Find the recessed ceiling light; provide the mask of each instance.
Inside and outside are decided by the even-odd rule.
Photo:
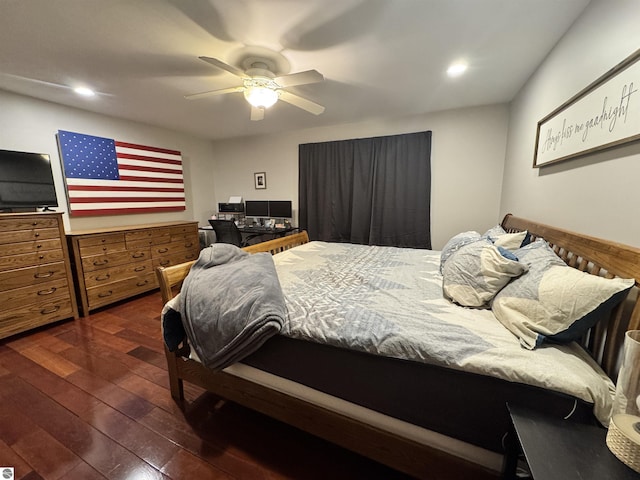
[[[448,76],[452,77],[456,77],[461,75],[466,71],[468,66],[467,66],[466,62],[456,62],[452,64],[451,64],[447,70],[447,72]]]
[[[78,87],[74,89],[74,92],[82,96],[91,97],[95,95],[94,91],[86,87]]]

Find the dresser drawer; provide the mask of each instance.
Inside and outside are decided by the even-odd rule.
[[[102,254],[106,254],[126,251],[127,249],[126,245],[124,241],[121,242],[107,243],[99,245],[84,246],[80,248],[80,253],[82,257],[84,257]]]
[[[197,236],[197,225],[192,224],[190,225],[184,225],[175,227],[171,227],[169,230],[171,236],[188,235]]]
[[[22,230],[10,232],[5,232],[0,229],[0,232],[4,232],[0,236],[0,244],[9,244],[19,242],[23,242],[53,239],[60,239],[60,232],[58,228],[44,228],[42,229],[38,229]],[[0,222],[0,227],[2,226],[2,222]]]
[[[56,299],[36,305],[24,305],[14,309],[0,313],[0,338],[2,338],[49,323],[71,317],[75,315],[74,308],[71,298],[68,294],[66,298]]]
[[[163,228],[161,229],[152,229],[129,232],[125,233],[127,248],[138,248],[148,246],[161,244],[170,242],[171,237],[168,229]]]
[[[25,217],[19,218],[3,218],[0,224],[0,232],[12,232],[22,230],[28,230],[52,228],[58,232],[59,225],[56,216],[38,216],[40,217],[29,218]]]
[[[150,273],[153,273],[153,269],[151,260],[147,260],[141,262],[131,263],[106,269],[87,272],[84,277],[84,281],[87,288],[98,286],[134,277],[143,276]]]
[[[112,234],[94,235],[83,237],[78,239],[78,244],[81,249],[85,247],[90,247],[98,245],[125,243],[125,238],[124,233],[110,233]]]
[[[199,248],[193,248],[191,249],[181,250],[176,253],[171,255],[167,255],[157,258],[153,258],[153,267],[154,269],[160,266],[165,267],[182,263],[197,259],[199,255]]]
[[[90,288],[87,288],[88,309],[93,309],[123,299],[128,298],[137,294],[145,292],[158,286],[157,279],[154,273],[150,273],[139,277],[126,279],[108,284]]]
[[[17,288],[2,292],[3,301],[2,306],[3,309],[14,309],[24,305],[41,304],[60,300],[62,298],[68,298],[70,294],[66,278],[45,283]]]
[[[44,265],[0,272],[0,291],[8,290],[25,286],[42,284],[43,283],[64,278],[67,279],[67,271],[64,262],[57,262]]]
[[[181,234],[177,235],[172,235],[171,240],[171,244],[177,243],[182,245],[182,248],[187,248],[185,249],[191,248],[195,246],[199,246],[199,236],[196,234]]]
[[[0,257],[0,271],[10,270],[30,266],[34,266],[57,262],[64,261],[65,257],[62,249],[49,251],[39,252],[9,256]]]
[[[39,252],[49,250],[60,250],[62,246],[61,240],[59,239],[43,240],[39,240],[0,245],[0,256],[9,256],[26,253]]]
[[[101,269],[105,269],[120,265],[123,265],[132,262],[138,262],[146,260],[150,258],[150,252],[147,248],[146,250],[140,250],[119,252],[106,254],[83,257],[81,261],[84,272],[89,272]]]
[[[153,259],[159,258],[163,256],[172,256],[189,249],[189,247],[194,247],[196,242],[184,241],[180,241],[178,242],[174,242],[161,245],[156,245],[151,248],[151,255]]]

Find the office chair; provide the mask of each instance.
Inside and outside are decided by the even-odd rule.
[[[233,220],[209,220],[209,222],[216,234],[216,242],[221,243],[228,243],[240,247],[244,246],[242,240],[242,236],[235,223]]]

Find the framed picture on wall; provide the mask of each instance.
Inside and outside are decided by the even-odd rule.
[[[564,160],[586,155],[640,140],[640,49],[631,55],[548,115],[538,122],[533,168],[537,168]]]
[[[254,173],[254,183],[255,189],[266,189],[266,173],[264,172],[256,172],[258,173]]]

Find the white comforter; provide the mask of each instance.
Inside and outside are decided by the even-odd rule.
[[[317,242],[312,242],[274,256],[275,265],[285,298],[288,314],[281,334],[293,337],[386,356],[424,362],[546,388],[568,394],[594,404],[594,413],[604,425],[608,425],[615,388],[612,382],[584,350],[576,344],[544,346],[533,351],[522,348],[517,339],[497,321],[490,310],[467,309],[453,304],[444,298],[442,292],[442,277],[439,272],[440,254],[435,251]]]

